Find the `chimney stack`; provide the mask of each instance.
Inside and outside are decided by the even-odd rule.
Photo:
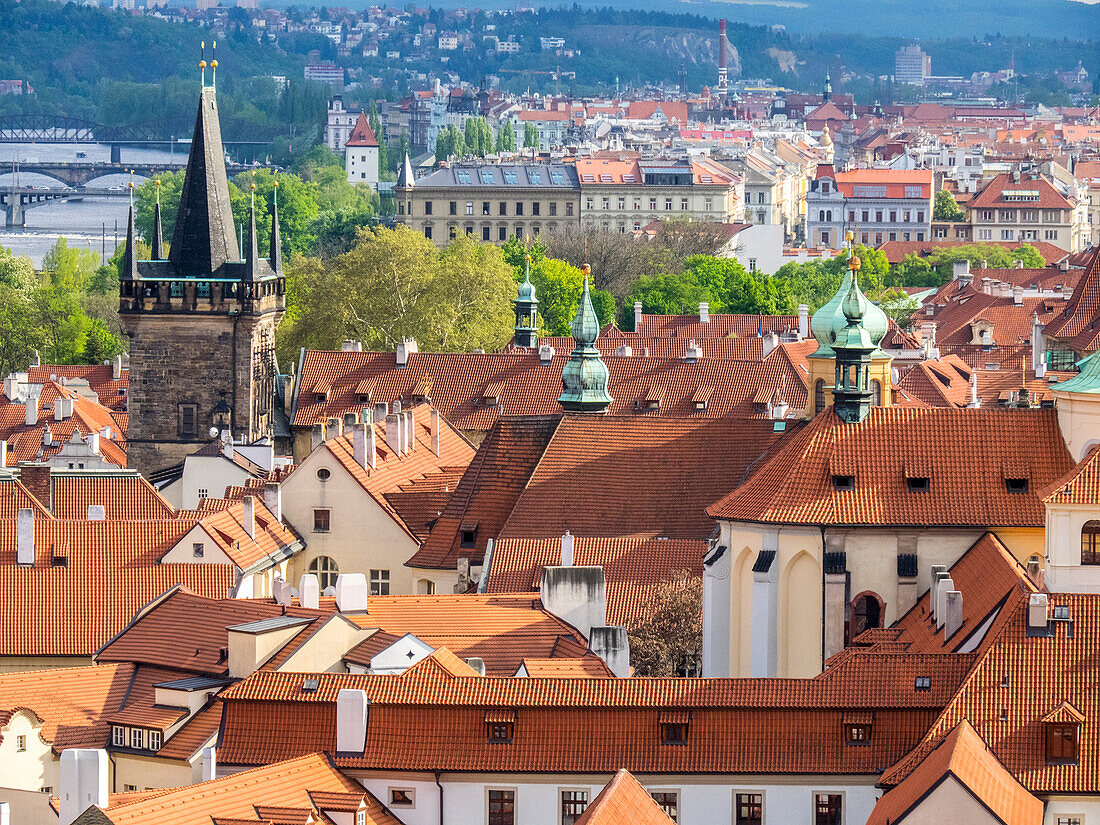
[[[416,443],[415,414],[413,410],[409,410],[405,413],[406,419],[406,453],[415,451],[416,447]]]
[[[7,441],[0,437],[0,469],[7,467],[7,452],[8,448]]]
[[[353,459],[364,469],[374,469],[376,465],[376,454],[373,424],[357,423],[352,428]]]
[[[642,320],[642,304],[639,300],[634,303],[634,332],[638,333]]]
[[[342,573],[337,576],[335,597],[338,610],[342,613],[359,612],[366,612],[368,608],[368,584],[364,573]]]
[[[567,531],[561,538],[561,567],[569,567],[573,566],[574,560],[574,543],[575,537]]]
[[[431,452],[438,457],[440,454],[440,436],[441,418],[438,410],[433,407],[431,411],[430,425],[431,429]]]
[[[59,396],[55,401],[54,406],[54,421],[64,421],[71,417],[73,413],[73,399]]]
[[[314,424],[311,429],[311,440],[310,451],[312,452],[321,446],[325,440],[325,429],[324,424],[319,422]]]
[[[727,23],[726,19],[719,19],[719,44],[718,67],[718,94],[723,97],[727,94],[728,88],[727,38]]]
[[[316,574],[307,573],[300,578],[299,587],[299,603],[302,608],[317,609],[319,605],[319,597],[320,593],[319,582]]]
[[[277,521],[282,521],[281,504],[281,483],[274,481],[267,481],[264,486],[264,492],[263,496],[265,507],[270,511]]]
[[[935,617],[936,628],[938,629],[944,626],[946,618],[946,596],[947,592],[954,589],[954,582],[948,573],[938,574],[938,581],[936,586]]]
[[[417,342],[413,339],[404,337],[397,347],[396,352],[396,365],[399,369],[407,367],[410,355],[418,353]]]
[[[247,495],[243,497],[242,524],[245,531],[249,538],[255,540],[256,523],[255,516],[255,496]]]
[[[700,302],[699,307],[699,323],[709,323],[709,303],[705,302]]]
[[[120,380],[122,372],[122,356],[120,354],[115,356],[112,362],[112,376],[114,380]]]
[[[362,344],[360,341],[349,339],[345,339],[341,344],[341,352],[362,352]]]
[[[1049,599],[1047,593],[1034,593],[1029,596],[1028,611],[1028,627],[1032,629],[1046,629],[1048,624],[1048,615]]]
[[[200,765],[200,781],[210,781],[216,778],[216,751],[215,747],[204,747],[201,752],[199,761]]]
[[[762,337],[762,356],[765,357],[779,345],[779,336],[773,332],[765,332]]]
[[[1044,587],[1044,579],[1045,577],[1044,570],[1041,565],[1041,558],[1037,554],[1029,557],[1026,568],[1027,575],[1029,580],[1036,588],[1041,589]]]
[[[957,590],[948,590],[945,595],[945,607],[944,640],[946,641],[952,638],[961,627],[963,623],[963,597],[961,592]]]
[[[337,737],[336,750],[340,753],[351,753],[362,755],[365,750],[369,704],[365,690],[341,688],[337,696]]]
[[[401,417],[399,413],[391,413],[386,415],[385,422],[385,433],[386,443],[393,455],[401,456],[401,436],[400,431],[401,427],[400,420]]]
[[[35,528],[34,511],[30,508],[19,508],[17,516],[17,564],[23,566],[33,566],[35,559]]]
[[[273,578],[272,587],[272,597],[277,604],[284,605],[292,605],[292,588],[281,576],[277,575]]]
[[[39,401],[39,396],[34,394],[28,394],[25,406],[25,422],[26,426],[37,426],[39,415],[38,405]]]
[[[804,304],[800,304],[798,308],[799,326],[799,331],[800,337],[804,340],[808,339],[810,335],[809,322],[809,312],[808,305]]]
[[[48,464],[37,463],[33,464],[28,463],[19,466],[19,480],[36,499],[48,509],[52,509],[52,484],[51,480],[52,470]]]
[[[1017,307],[1022,305],[1024,289],[1022,286],[1014,286],[1012,289],[1013,304]]]
[[[957,280],[970,274],[970,263],[968,259],[961,259],[953,261],[953,278]]]
[[[556,353],[555,347],[544,343],[539,345],[538,352],[540,365],[544,366],[551,363]]]
[[[59,821],[60,825],[70,825],[86,810],[90,807],[106,808],[108,804],[108,765],[107,754],[104,749],[71,749],[62,750],[60,770],[60,802]]]
[[[606,626],[606,581],[602,566],[547,566],[543,568],[540,586],[540,598],[545,609],[574,627],[588,640],[594,627]]]
[[[632,357],[632,347],[629,345],[619,345],[615,348],[614,355],[622,357]]]
[[[933,564],[930,571],[930,582],[931,582],[929,594],[929,615],[934,618],[936,614],[936,593],[940,576],[947,576],[947,569],[945,565]]]
[[[348,431],[358,423],[358,413],[353,411],[354,412],[346,412],[343,416],[343,431]]]

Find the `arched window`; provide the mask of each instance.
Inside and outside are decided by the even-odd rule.
[[[871,395],[871,406],[882,406],[882,397],[881,384],[878,379],[871,379],[870,383]]]
[[[822,412],[825,408],[825,383],[823,379],[818,379],[815,384],[814,393],[814,408],[815,414]]]
[[[853,601],[851,607],[851,618],[849,640],[854,639],[867,630],[882,627],[883,602],[875,593],[865,592],[857,596]]]
[[[332,558],[325,556],[319,556],[310,562],[308,572],[318,575],[319,585],[322,592],[330,586],[335,586],[339,573],[338,565]]]
[[[1083,525],[1081,533],[1081,564],[1086,565],[1100,565],[1100,520],[1090,520]]]

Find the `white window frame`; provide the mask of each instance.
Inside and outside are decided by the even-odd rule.
[[[154,751],[159,751],[163,743],[162,732],[158,730],[149,730],[147,737],[147,745],[149,750]]]
[[[556,821],[559,825],[563,825],[564,821],[564,811],[562,810],[564,802],[563,797],[564,793],[582,793],[586,794],[585,809],[591,804],[594,797],[590,788],[581,786],[560,786],[557,791],[557,808]]]
[[[767,823],[767,797],[766,790],[761,787],[754,788],[750,787],[743,787],[741,788],[733,788],[731,796],[732,809],[731,807],[733,825],[737,825],[737,794],[757,794],[761,796],[761,823]]]
[[[112,733],[112,745],[119,747],[125,747],[128,738],[127,735],[126,728],[122,726],[113,726]]]
[[[141,728],[130,728],[129,733],[129,746],[133,749],[143,749],[145,742],[145,731]]]

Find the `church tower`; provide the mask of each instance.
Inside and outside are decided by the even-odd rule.
[[[595,345],[600,330],[599,323],[591,298],[589,287],[589,267],[586,263],[582,268],[584,276],[583,290],[577,314],[571,328],[576,346],[562,372],[563,393],[559,398],[559,403],[566,412],[591,413],[605,413],[613,399],[608,392],[608,369]]]
[[[172,242],[166,259],[162,257],[158,208],[152,261],[137,261],[132,206],[121,283],[120,317],[130,337],[130,363],[128,464],[146,474],[177,463],[209,440],[211,430],[226,430],[250,443],[272,435],[275,372],[274,335],[285,308],[285,282],[280,256],[277,205],[272,210],[271,245],[267,259],[259,257],[254,202],[244,258],[239,251],[231,207],[214,85],[205,84],[205,61],[198,110]]]
[[[525,280],[518,288],[517,297],[514,301],[515,318],[514,337],[513,341],[516,346],[529,347],[538,347],[537,314],[537,308],[538,302],[534,287],[530,281],[530,255],[526,255],[525,260]]]

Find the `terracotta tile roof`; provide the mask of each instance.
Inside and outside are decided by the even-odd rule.
[[[1072,209],[1072,204],[1044,177],[1021,176],[1021,180],[1013,180],[1012,174],[1002,173],[993,178],[970,202],[971,209],[991,208]],[[1038,199],[1024,202],[1005,199],[1004,193],[1016,190],[1038,191]]]
[[[365,113],[360,112],[358,120],[345,144],[347,146],[354,146],[377,147],[379,143],[370,126]]]
[[[221,703],[215,700],[211,702],[193,716],[169,738],[157,753],[158,758],[181,760],[189,760],[217,734],[220,728],[222,713]]]
[[[18,509],[29,508],[35,510],[35,519],[48,519],[53,518],[52,513],[18,480],[18,476],[0,471],[0,520],[17,518]]]
[[[745,483],[707,509],[711,517],[736,521],[807,524],[963,525],[995,528],[999,526],[1042,526],[1045,522],[1044,506],[1036,491],[1070,470],[1072,463],[1061,436],[1054,409],[1023,410],[984,408],[972,410],[875,407],[862,423],[844,424],[830,408],[786,439]],[[928,492],[909,492],[906,477],[906,460],[918,454],[931,468]],[[1027,457],[1028,492],[1008,492],[1005,481],[1005,461],[1015,462],[1021,456]],[[856,489],[847,491],[833,489],[833,475],[854,475]]]
[[[188,712],[185,708],[156,705],[154,685],[179,679],[187,674],[180,671],[146,666],[136,666],[134,676],[121,705],[118,709],[106,715],[106,721],[113,724],[154,728],[163,731],[185,718]]]
[[[1057,298],[1024,297],[1018,306],[1012,297],[999,297],[985,293],[971,285],[942,290],[925,304],[926,309],[931,307],[934,314],[920,313],[913,315],[913,325],[929,322],[936,323],[936,345],[949,353],[952,347],[970,345],[974,337],[971,324],[984,320],[993,326],[990,335],[991,343],[999,347],[1014,347],[1031,340],[1033,317],[1038,314],[1040,324],[1049,324],[1068,304]]]
[[[703,539],[664,539],[637,536],[613,538],[579,536],[574,541],[574,565],[597,565],[603,567],[607,584],[607,622],[614,626],[631,626],[646,608],[646,601],[660,582],[672,579],[684,569],[702,577],[707,542]],[[495,544],[489,576],[488,593],[538,592],[543,567],[561,564],[561,538],[523,539],[505,538]]]
[[[119,467],[125,467],[125,417],[55,382],[46,382],[37,398],[39,411],[37,424],[26,425],[26,404],[13,402],[4,395],[0,395],[0,439],[8,442],[7,465],[12,466],[25,461],[37,461],[50,458],[59,452],[64,444],[70,440],[76,431],[85,439],[89,434],[102,432],[109,426],[111,438],[100,438],[100,453],[106,461]],[[54,405],[58,398],[71,400],[73,407],[71,415],[60,421],[54,420]],[[50,434],[49,445],[43,443],[47,427]]]
[[[249,536],[244,523],[244,502],[233,502],[217,499],[204,499],[198,523],[240,570],[247,570],[267,560],[278,559],[301,547],[300,540],[291,528],[276,519],[263,503],[262,497],[254,497],[253,510],[254,526],[253,535]],[[186,521],[190,511],[181,511],[179,520]]]
[[[568,359],[568,353],[558,353],[549,365],[542,365],[536,351],[489,354],[419,353],[410,355],[407,367],[397,369],[393,353],[307,351],[304,359],[292,425],[298,429],[360,410],[377,402],[418,401],[413,391],[429,376],[433,378],[431,402],[453,426],[463,431],[488,431],[500,418],[521,415],[555,415],[560,413],[561,371]],[[797,389],[792,376],[780,366],[754,361],[704,357],[693,363],[685,363],[680,356],[670,358],[611,356],[604,358],[610,372],[609,385],[614,400],[608,412],[615,414],[710,418],[766,416],[752,401],[761,385],[787,383],[793,394]],[[669,391],[659,410],[649,410],[641,401],[655,383],[665,384]],[[700,387],[715,388],[706,410],[697,410],[691,399]],[[488,385],[503,381],[505,386],[496,404],[486,403],[483,393]],[[363,379],[377,378],[369,397],[357,392]],[[315,391],[320,384],[327,392]]]
[[[851,171],[835,173],[837,188],[845,198],[861,197],[860,193],[855,191],[855,186],[866,185],[873,185],[885,187],[885,198],[905,198],[918,197],[928,199],[932,198],[933,174],[932,170],[860,169]],[[920,187],[919,195],[908,195],[908,190],[915,185]],[[871,197],[882,197],[882,195],[872,195]],[[809,114],[808,118],[815,117]]]
[[[27,367],[28,383],[43,384],[61,378],[68,380],[83,379],[89,383],[89,389],[97,395],[100,404],[116,412],[126,412],[129,378],[129,367],[122,368],[119,379],[113,378],[113,365],[42,365]]]
[[[425,540],[435,522],[445,509],[446,505],[461,479],[465,471],[464,467],[449,467],[438,473],[431,473],[402,485],[395,490],[383,494],[386,500],[407,527],[421,543]]]
[[[360,784],[331,765],[323,754],[313,753],[291,760],[229,775],[207,782],[163,791],[153,797],[113,806],[105,812],[108,821],[117,825],[159,825],[167,820],[177,825],[210,825],[210,821],[288,821],[268,814],[303,809],[306,815],[316,809],[324,810],[323,804],[314,805],[311,794],[340,794],[339,808],[345,807],[344,794],[353,794],[367,800],[367,825],[401,825],[400,821]],[[332,797],[317,796],[319,803]]]
[[[1043,821],[1044,803],[1026,790],[998,760],[967,720],[961,720],[950,732],[903,781],[879,799],[868,821],[868,825],[891,825],[900,821],[917,807],[933,789],[949,776],[961,783],[1004,825],[1040,825]]]
[[[739,483],[749,467],[785,434],[776,432],[770,420],[696,419],[598,416],[565,416],[503,420],[491,431],[422,548],[408,562],[409,567],[454,568],[457,557],[466,556],[478,564],[489,538],[558,538],[568,530],[575,535],[599,537],[629,536],[703,540],[714,528],[704,512],[708,503]],[[463,525],[476,525],[476,547],[462,548]],[[710,460],[717,449],[730,457],[717,466]],[[529,577],[517,586],[524,590],[531,586]],[[802,425],[789,421],[788,431]]]
[[[603,660],[595,657],[578,658],[561,658],[541,659],[525,658],[522,663],[522,668],[530,678],[606,678],[614,675]]]
[[[930,591],[926,591],[914,606],[892,626],[907,650],[916,653],[951,652],[962,649],[984,651],[995,639],[1003,626],[1013,615],[1020,602],[1026,603],[1028,595],[1036,590],[1025,571],[1012,554],[993,533],[986,533],[948,569],[955,588],[963,594],[963,621],[959,631],[946,640],[944,628],[937,629],[930,608]]]
[[[799,330],[799,316],[793,315],[719,314],[711,313],[708,323],[700,323],[697,314],[672,315],[642,314],[640,326],[635,332],[640,338],[659,337],[676,337],[685,339],[724,338],[754,338],[761,331],[765,333],[772,332],[779,334]]]
[[[57,519],[87,520],[89,505],[103,505],[105,509],[105,519],[112,521],[158,520],[171,518],[175,515],[172,506],[141,476],[136,474],[100,473],[93,471],[77,471],[70,473],[54,470],[51,474],[51,507]]]
[[[1061,342],[1066,342],[1078,352],[1087,352],[1095,349],[1096,331],[1097,322],[1100,318],[1100,246],[1093,252],[1090,260],[1070,300],[1064,310],[1045,325],[1043,332],[1046,337],[1056,339]]]
[[[668,825],[673,821],[628,771],[620,769],[612,780],[601,791],[576,822],[576,825]]]
[[[882,776],[883,786],[898,785],[957,724],[966,719],[986,741],[990,750],[1022,785],[1034,794],[1095,794],[1100,792],[1100,755],[1089,727],[1100,715],[1100,695],[1095,689],[1095,640],[1100,632],[1100,594],[1049,593],[1050,616],[1057,607],[1068,610],[1069,620],[1051,621],[1045,631],[1031,636],[1028,627],[1028,602],[1022,600],[918,747]],[[1067,702],[1085,717],[1078,764],[1046,764],[1043,718]]]
[[[27,708],[42,722],[42,736],[57,752],[72,747],[103,747],[107,741],[109,729],[105,718],[120,706],[130,685],[134,672],[133,665],[120,664],[0,674],[0,712]]]
[[[815,679],[715,679],[495,678],[451,677],[436,671],[409,677],[317,673],[318,689],[302,693],[303,674],[259,672],[221,694],[227,709],[218,753],[224,765],[254,764],[314,750],[334,750],[335,697],[341,688],[363,689],[371,703],[366,750],[361,757],[336,757],[336,764],[357,768],[392,770],[433,770],[609,772],[621,767],[637,772],[769,773],[790,772],[873,774],[905,755],[956,690],[975,659],[966,655],[911,656],[855,652],[844,667],[835,667]],[[842,719],[853,709],[873,713],[877,735],[866,748],[844,745]],[[661,746],[658,727],[661,711],[690,712],[687,746]],[[515,737],[508,747],[487,743],[484,728],[487,711],[515,713]],[[932,690],[915,690],[916,675],[931,675]],[[585,748],[576,747],[579,731],[585,732]]]
[[[1037,492],[1044,502],[1055,505],[1094,505],[1100,502],[1100,450],[1097,445],[1091,448],[1082,460],[1068,472]]]

